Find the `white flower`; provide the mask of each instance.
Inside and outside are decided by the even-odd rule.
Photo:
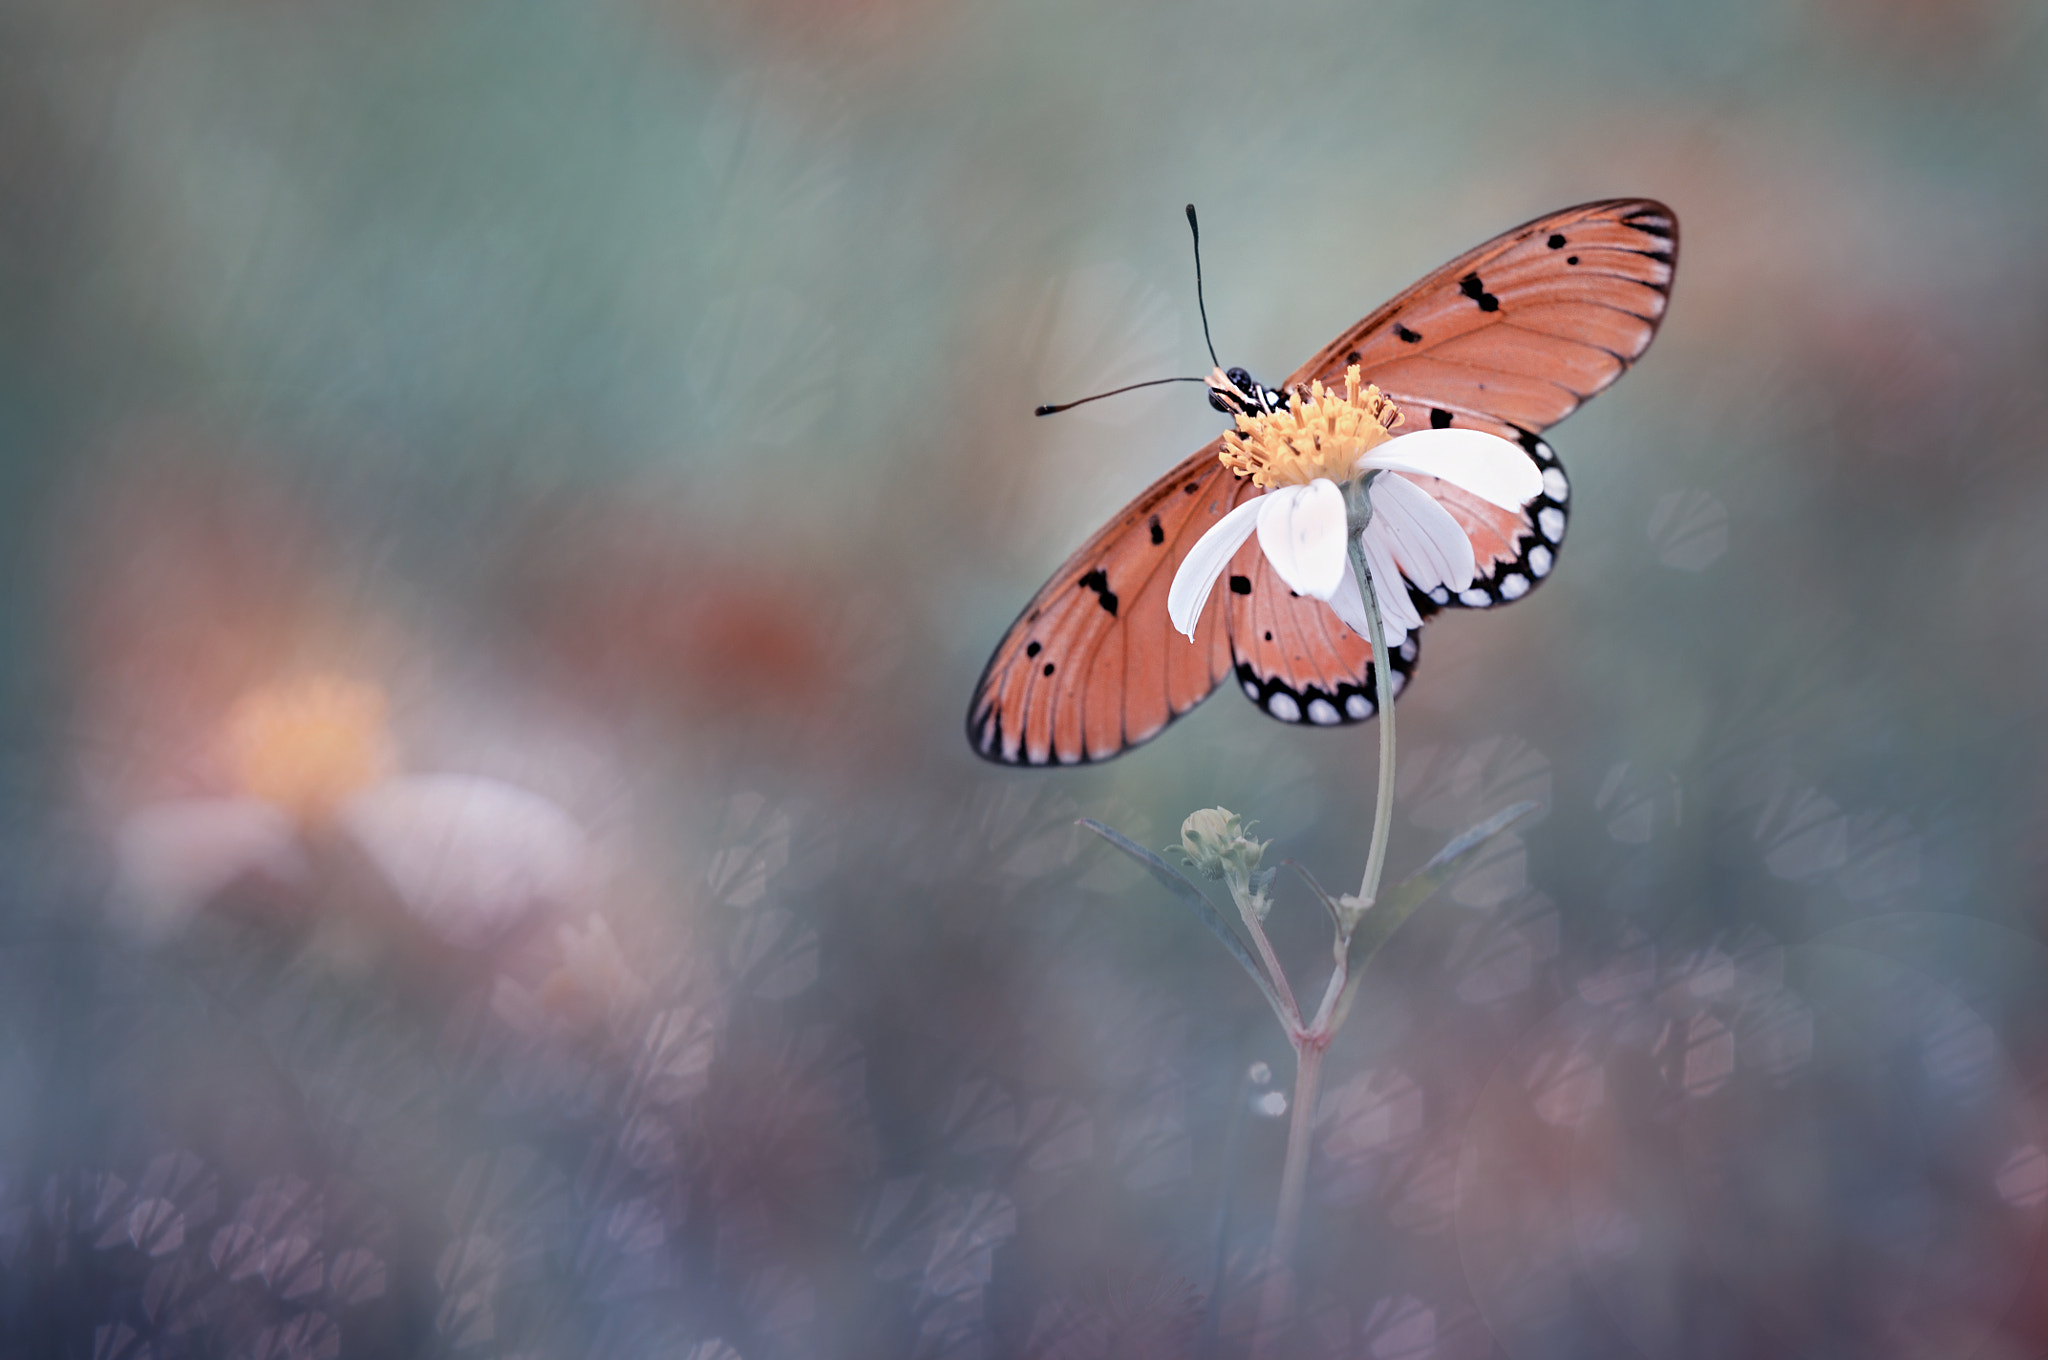
[[[1238,431],[1226,440],[1223,461],[1267,490],[1220,519],[1189,551],[1169,588],[1168,607],[1174,626],[1192,637],[1217,578],[1253,531],[1274,571],[1296,593],[1326,602],[1342,621],[1363,637],[1368,631],[1363,596],[1349,557],[1347,499],[1341,483],[1369,477],[1365,490],[1371,513],[1358,538],[1374,585],[1388,647],[1398,646],[1421,622],[1401,578],[1425,592],[1442,585],[1455,594],[1470,586],[1477,567],[1469,536],[1445,508],[1406,473],[1435,478],[1504,509],[1518,510],[1542,491],[1541,471],[1523,450],[1507,440],[1478,431],[1446,428],[1390,437],[1386,427],[1399,422],[1398,411],[1372,387],[1361,388],[1353,365],[1342,397],[1316,383],[1287,410],[1237,418]]]
[[[560,807],[538,794],[486,776],[437,773],[391,777],[360,791],[343,804],[336,820],[376,865],[413,916],[449,942],[472,949],[488,946],[539,905],[573,900],[586,854],[586,835]]]
[[[177,799],[141,808],[124,820],[116,836],[116,877],[108,908],[141,942],[157,944],[181,929],[203,906],[244,875],[259,875],[288,885],[302,884],[311,872],[291,818],[271,804],[248,798]]]
[[[397,774],[381,691],[360,682],[316,675],[259,687],[237,703],[225,726],[225,756],[235,784],[234,796],[171,800],[140,807],[116,833],[118,871],[109,906],[144,943],[165,940],[231,884],[248,875],[302,886],[311,874],[306,837],[337,829],[365,855],[416,919],[454,945],[486,948],[542,905],[566,903],[578,892],[587,856],[586,835],[565,810],[536,793],[487,777],[445,773]]]

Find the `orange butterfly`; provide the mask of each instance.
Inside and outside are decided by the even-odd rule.
[[[1207,379],[1217,409],[1256,417],[1341,387],[1353,366],[1399,410],[1392,453],[1409,431],[1475,430],[1517,443],[1540,473],[1541,491],[1513,510],[1446,480],[1398,470],[1445,509],[1468,538],[1475,567],[1470,585],[1455,592],[1434,574],[1401,561],[1408,598],[1383,607],[1419,623],[1445,607],[1482,608],[1518,599],[1548,576],[1564,539],[1569,487],[1556,455],[1538,435],[1611,383],[1647,349],[1666,310],[1679,245],[1676,215],[1656,201],[1624,198],[1571,207],[1519,226],[1438,269],[1340,335],[1274,390],[1235,368]],[[1066,764],[1107,759],[1150,739],[1233,673],[1247,697],[1279,721],[1334,725],[1361,722],[1375,713],[1372,646],[1339,618],[1338,605],[1291,590],[1260,545],[1243,515],[1229,562],[1227,607],[1188,614],[1184,599],[1175,605],[1193,640],[1177,631],[1168,610],[1169,587],[1199,539],[1263,491],[1222,461],[1232,441],[1221,435],[1153,483],[1076,552],[1028,604],[992,655],[969,705],[967,736],[978,755],[1005,764]],[[1393,691],[1399,694],[1416,662],[1418,633],[1389,629]]]

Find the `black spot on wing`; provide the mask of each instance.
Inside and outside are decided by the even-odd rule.
[[[1443,408],[1433,408],[1430,415],[1431,429],[1442,429],[1450,427],[1453,418],[1451,412]]]
[[[1412,344],[1419,343],[1423,338],[1421,333],[1413,330],[1398,322],[1394,328],[1398,339],[1405,343]]]
[[[1165,534],[1158,514],[1154,513],[1149,517],[1149,531],[1151,543],[1155,545],[1163,544],[1165,540]]]
[[[1554,233],[1547,239],[1547,244],[1550,249],[1555,250],[1563,247],[1566,243],[1566,238],[1561,234]]]
[[[1483,312],[1493,312],[1498,310],[1500,305],[1497,297],[1486,291],[1479,275],[1475,272],[1467,275],[1459,282],[1460,291],[1467,297],[1475,301]]]
[[[1035,640],[1027,644],[1026,653],[1027,657],[1035,658],[1042,651],[1042,644]]]
[[[1043,675],[1049,677],[1055,673],[1055,663],[1047,662],[1043,668]]]
[[[1579,264],[1580,260],[1577,255],[1566,256],[1566,262],[1568,266],[1575,266]]]
[[[1232,593],[1240,595],[1249,595],[1252,591],[1252,582],[1248,576],[1233,574],[1229,580],[1229,586]]]
[[[1077,583],[1082,588],[1093,590],[1097,595],[1101,607],[1113,616],[1118,612],[1118,597],[1109,587],[1109,583],[1104,569],[1098,567],[1084,574]]]

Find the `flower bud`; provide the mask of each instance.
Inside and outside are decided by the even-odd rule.
[[[1246,881],[1257,868],[1268,843],[1249,838],[1241,818],[1227,809],[1216,807],[1196,811],[1185,820],[1181,829],[1181,847],[1191,865],[1209,879],[1223,879],[1234,874]]]

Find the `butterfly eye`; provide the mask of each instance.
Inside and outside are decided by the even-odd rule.
[[[1235,390],[1233,394],[1212,388],[1209,400],[1213,408],[1226,414],[1255,413],[1262,409],[1262,388],[1248,371],[1240,366],[1225,370],[1224,376]]]

